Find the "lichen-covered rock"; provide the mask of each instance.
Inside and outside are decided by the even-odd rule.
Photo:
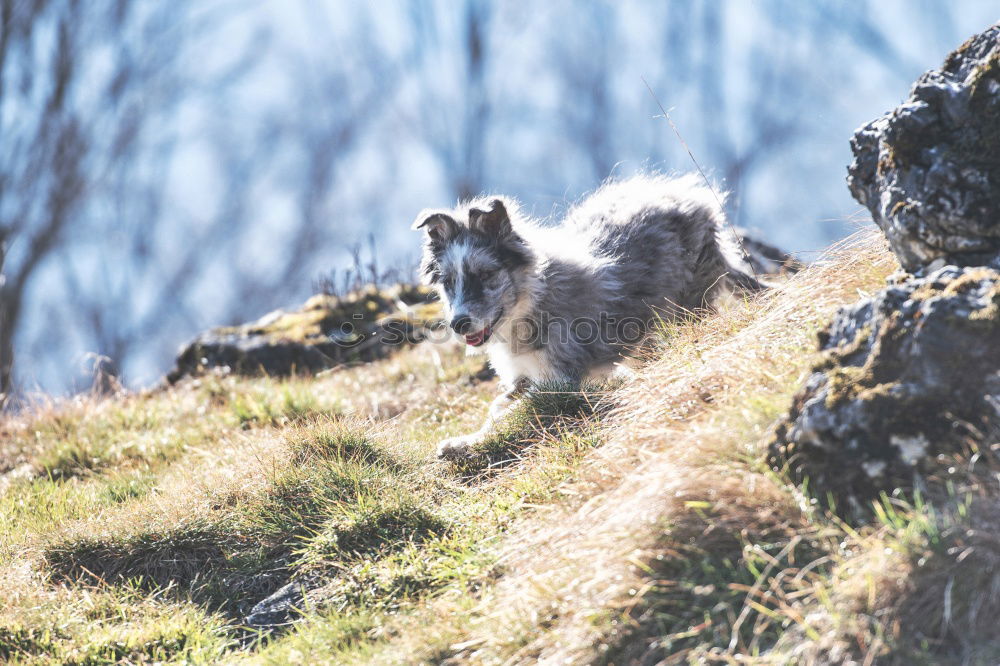
[[[369,361],[381,358],[404,346],[421,341],[441,320],[441,307],[427,287],[400,284],[389,288],[379,289],[373,286],[339,297],[320,294],[312,297],[296,312],[275,311],[255,322],[240,326],[217,328],[202,334],[182,349],[176,360],[176,366],[165,378],[172,384],[185,376],[198,375],[209,369],[220,368],[236,374],[282,376],[313,373],[348,362]]]
[[[948,56],[941,68],[926,72],[915,83],[907,100],[894,110],[858,129],[851,142],[855,158],[849,168],[848,184],[853,196],[870,210],[875,221],[886,234],[905,270],[913,272],[932,264],[931,269],[947,264],[1000,266],[1000,74],[1000,23],[972,38]]]
[[[895,284],[873,297],[841,309],[831,324],[820,334],[820,347],[826,354],[795,398],[790,413],[777,426],[767,459],[776,470],[786,466],[796,482],[806,481],[813,495],[835,498],[838,507],[859,514],[880,491],[911,487],[936,459],[962,445],[964,438],[995,416],[1000,394],[1000,272],[987,268],[962,268],[947,266],[925,277]]]

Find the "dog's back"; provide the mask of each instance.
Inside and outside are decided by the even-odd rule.
[[[744,272],[737,250],[730,239],[718,197],[693,174],[677,178],[643,175],[607,184],[569,211],[564,224],[565,231],[585,240],[589,253],[595,258],[594,269],[600,280],[615,285],[615,295],[624,316],[648,316],[650,306],[668,312],[672,309],[691,310],[704,307],[723,289],[735,286],[750,290],[762,289],[763,285]]]
[[[654,319],[671,317],[705,307],[722,291],[736,287],[755,291],[765,286],[742,270],[736,248],[729,244],[719,199],[693,175],[676,178],[643,175],[605,185],[570,210],[561,226],[529,230],[530,240],[542,250],[546,260],[541,265],[544,287],[536,295],[535,309],[554,322],[573,322],[575,327],[570,334],[550,335],[545,356],[561,376],[572,376],[619,359],[624,347],[637,342]],[[593,338],[586,337],[587,330],[599,330],[601,334]],[[595,329],[581,322],[594,322]]]
[[[733,286],[756,290],[763,286],[740,268],[737,252],[727,244],[720,200],[694,176],[672,178],[644,175],[609,183],[571,209],[560,226],[540,226],[520,214],[515,201],[494,196],[461,204],[453,210],[426,210],[419,215],[415,227],[426,230],[422,273],[437,288],[448,305],[452,326],[472,347],[485,346],[497,371],[508,384],[521,377],[575,381],[619,359],[628,346],[639,342],[653,321],[700,309],[714,300],[717,293]]]

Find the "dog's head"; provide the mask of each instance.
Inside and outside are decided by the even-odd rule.
[[[466,344],[476,347],[483,345],[514,308],[523,294],[525,278],[534,263],[534,257],[528,245],[513,227],[509,210],[516,214],[516,203],[496,197],[490,197],[470,202],[452,210],[424,210],[417,217],[412,228],[424,231],[424,250],[420,268],[423,280],[437,289],[445,305],[450,327],[465,339]]]

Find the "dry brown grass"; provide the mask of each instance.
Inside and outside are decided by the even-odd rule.
[[[691,557],[684,540],[707,535],[702,547],[712,549],[712,538],[741,545],[747,540],[743,530],[805,532],[798,499],[751,460],[759,457],[761,440],[771,420],[782,410],[814,356],[816,330],[839,306],[881,287],[886,276],[898,267],[881,238],[865,231],[839,245],[810,267],[773,292],[752,301],[732,304],[717,315],[670,329],[661,358],[646,366],[614,399],[621,406],[605,425],[609,443],[592,453],[583,473],[564,493],[570,500],[549,508],[508,537],[502,559],[506,574],[482,604],[451,658],[474,663],[586,663],[601,657],[601,646],[616,642],[615,632],[626,633],[627,627],[609,624],[608,617],[640,605],[643,594],[650,589],[650,563],[673,553]],[[693,510],[709,507],[714,517],[706,523]],[[632,646],[630,658],[640,659],[643,651]],[[730,652],[733,656],[747,646],[736,644]]]

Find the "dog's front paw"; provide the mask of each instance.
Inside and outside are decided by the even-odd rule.
[[[467,458],[471,455],[472,448],[478,443],[479,437],[475,434],[447,438],[439,443],[437,451],[437,455],[439,459],[448,460],[459,460]]]

